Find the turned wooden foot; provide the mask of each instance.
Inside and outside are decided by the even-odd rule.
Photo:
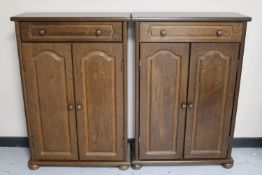
[[[129,167],[129,165],[124,165],[117,167],[121,170],[127,170]]]
[[[137,170],[141,169],[142,167],[142,165],[140,164],[133,164],[131,165],[132,169]]]
[[[233,167],[233,163],[225,163],[221,165],[223,166],[223,167],[227,169],[229,169]]]
[[[36,170],[40,168],[40,166],[36,164],[34,164],[29,162],[28,164],[28,168],[31,170]]]

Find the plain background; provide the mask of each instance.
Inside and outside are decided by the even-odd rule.
[[[155,12],[159,11],[168,12],[176,11],[193,12],[239,12],[247,15],[253,18],[252,22],[248,23],[246,43],[243,67],[240,92],[236,126],[235,137],[262,137],[262,92],[261,94],[262,86],[262,2],[261,0],[43,0],[39,1],[35,0],[0,0],[0,137],[9,136],[19,137],[22,136],[27,136],[25,119],[23,105],[21,85],[15,35],[15,28],[14,23],[9,20],[11,16],[26,12],[148,12]],[[130,34],[129,33],[128,76],[128,124],[128,135],[130,139],[134,136],[134,54],[134,38],[132,34],[132,24],[129,28]]]

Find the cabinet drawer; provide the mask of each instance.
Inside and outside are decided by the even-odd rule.
[[[122,41],[122,22],[23,22],[20,24],[21,30],[21,35],[22,41]]]
[[[211,41],[218,42],[240,42],[242,34],[242,23],[228,23],[206,22],[190,22],[192,23],[186,22],[140,22],[140,36],[141,42],[213,42]]]

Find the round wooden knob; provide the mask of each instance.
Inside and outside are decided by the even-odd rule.
[[[160,32],[161,37],[162,36],[166,36],[166,30],[162,29]]]
[[[223,31],[222,30],[218,30],[217,33],[218,38],[219,37],[223,35]]]
[[[42,29],[39,31],[39,35],[44,36],[46,32],[44,29]]]
[[[181,106],[182,109],[186,109],[187,107],[186,103],[182,103]]]
[[[77,110],[81,110],[82,109],[82,105],[80,104],[79,103],[76,107]]]
[[[69,112],[70,111],[74,110],[74,105],[73,104],[69,104],[68,107]]]
[[[100,29],[97,29],[95,33],[97,37],[98,36],[101,36],[102,32]]]
[[[193,104],[192,103],[188,103],[188,109],[192,109],[193,108]]]

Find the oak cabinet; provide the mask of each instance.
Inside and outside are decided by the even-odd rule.
[[[208,163],[221,164],[228,169],[233,166],[231,151],[237,105],[238,94],[246,28],[246,22],[252,19],[238,14],[195,13],[191,16],[187,13],[133,13],[131,17],[135,20],[136,42],[136,119],[135,152],[132,167],[137,170],[143,165],[151,164],[155,165],[164,164],[168,165],[177,164],[185,164]]]
[[[126,62],[127,24],[128,14],[105,14],[99,17],[88,14],[63,15],[53,14],[25,14],[11,18],[16,22],[17,38],[20,64],[29,139],[31,158],[29,162],[29,168],[36,169],[40,166],[51,165],[99,166],[117,166],[121,169],[126,169],[129,165],[127,157],[126,92]]]

